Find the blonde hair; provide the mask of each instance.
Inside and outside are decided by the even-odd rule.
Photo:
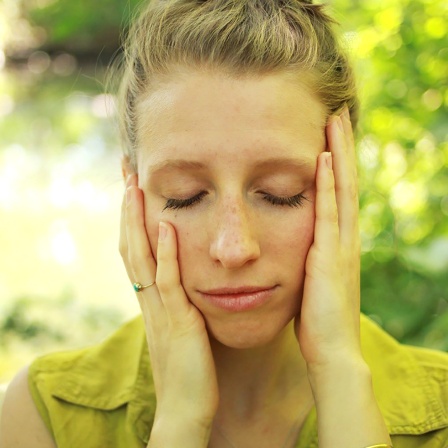
[[[347,104],[355,127],[358,119],[358,103],[353,71],[333,29],[335,22],[324,10],[324,6],[298,0],[148,0],[130,29],[124,45],[123,57],[118,62],[118,67],[112,67],[111,79],[120,79],[118,98],[118,115],[123,148],[132,165],[136,168],[136,160],[138,120],[137,111],[138,102],[165,78],[175,75],[177,70],[209,70],[220,71],[234,77],[265,75],[278,72],[291,72],[298,77],[307,75],[307,80],[312,79],[311,87],[326,107],[329,115],[337,113]]]

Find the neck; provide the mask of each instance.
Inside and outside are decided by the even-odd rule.
[[[259,415],[274,412],[276,408],[294,407],[298,410],[302,401],[305,406],[309,406],[310,392],[307,376],[306,365],[300,351],[294,331],[294,325],[293,320],[277,337],[266,345],[259,347],[247,349],[235,349],[227,347],[212,338],[211,342],[217,373],[220,392],[220,403],[217,416],[219,420],[239,419],[244,420],[256,420]]]

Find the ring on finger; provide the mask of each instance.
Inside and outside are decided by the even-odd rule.
[[[155,281],[153,281],[153,282],[147,285],[142,285],[141,283],[137,282],[133,283],[133,288],[135,292],[140,292],[144,289],[149,287],[155,284]]]

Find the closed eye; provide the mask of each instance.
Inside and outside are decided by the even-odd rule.
[[[308,199],[301,193],[290,197],[284,197],[276,196],[266,193],[262,192],[264,199],[274,205],[282,206],[299,207],[303,206],[303,202]]]
[[[176,210],[189,207],[201,201],[204,196],[208,194],[206,191],[203,191],[190,198],[186,199],[175,199],[171,198],[167,199],[167,201],[164,208],[163,207],[163,211],[167,209],[172,209]]]
[[[285,197],[277,196],[261,191],[257,193],[262,195],[263,199],[273,205],[278,206],[300,207],[304,205],[304,201],[308,200],[302,193],[289,197]],[[163,211],[167,209],[177,210],[190,207],[198,203],[208,194],[206,191],[203,191],[190,198],[184,199],[180,199],[168,198],[166,203],[163,209]]]

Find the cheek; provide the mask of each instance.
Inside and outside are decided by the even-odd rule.
[[[148,193],[145,197],[145,224],[151,247],[154,258],[157,259],[157,252],[159,228],[159,222],[162,221],[170,223],[175,228],[178,248],[178,256],[194,243],[197,230],[200,229],[200,221],[197,222],[193,220],[183,218],[176,213],[164,213],[162,208],[160,202],[153,200]]]
[[[307,253],[313,241],[314,237],[315,215],[313,210],[307,217],[307,219],[300,223],[296,225],[295,229],[293,230],[296,237],[296,244],[299,248]]]
[[[197,271],[199,265],[204,259],[206,244],[203,237],[204,231],[202,230],[201,223],[191,219],[187,220],[178,218],[176,214],[172,214],[168,216],[155,207],[151,207],[147,204],[145,210],[145,214],[146,226],[154,258],[157,259],[158,233],[158,226],[160,221],[166,221],[173,225],[176,231],[178,259],[179,269],[181,277],[181,281],[185,278],[191,277],[190,273]]]
[[[257,228],[257,236],[261,248],[262,264],[273,262],[277,267],[281,266],[297,278],[297,274],[303,273],[307,254],[313,241],[315,216],[313,207],[307,207],[290,214],[280,215],[275,219],[261,220]],[[182,284],[188,289],[189,279],[194,279],[197,273],[209,269],[209,235],[203,218],[190,216],[186,219],[171,213],[169,218],[156,207],[151,207],[151,203],[145,203],[146,225],[154,257],[157,258],[158,224],[160,220],[165,220],[171,223],[176,229],[178,252],[178,261]]]
[[[189,287],[189,279],[193,279],[199,272],[203,272],[209,259],[208,248],[208,243],[205,231],[201,223],[194,220],[190,220],[186,222],[173,222],[177,232],[178,254],[178,260],[181,279],[182,284],[187,288]]]
[[[296,216],[296,219],[289,219],[282,221],[277,221],[274,237],[270,239],[268,251],[277,259],[281,260],[281,264],[284,266],[294,267],[295,271],[303,272],[307,255],[314,238],[314,229],[315,217],[313,208],[308,209],[300,211]]]

